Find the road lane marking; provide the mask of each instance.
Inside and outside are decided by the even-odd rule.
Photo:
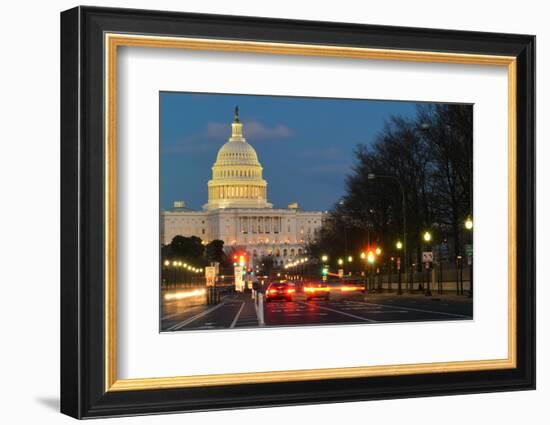
[[[320,309],[324,309],[325,310],[334,312],[343,315],[357,319],[368,322],[376,322],[378,321],[374,320],[348,313],[338,310],[318,305],[317,307]]]
[[[245,302],[243,300],[241,306],[239,309],[232,322],[230,326],[230,328],[234,328],[244,307],[245,306]]]
[[[214,307],[204,311],[203,312],[191,317],[190,318],[178,323],[167,329],[167,331],[172,331],[179,330],[190,323],[212,312],[225,305],[225,302],[222,302]]]
[[[379,304],[366,302],[352,301],[353,303],[385,307],[391,309],[403,310],[407,310],[427,313],[432,314],[446,315],[446,316],[466,318],[471,319],[472,317],[470,316],[452,313],[434,311],[416,308],[406,307],[399,305],[392,306],[383,304]]]

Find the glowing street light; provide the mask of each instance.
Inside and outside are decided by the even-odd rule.
[[[367,259],[368,263],[373,264],[375,261],[375,256],[373,252],[371,251],[369,251],[367,255]]]
[[[364,260],[366,257],[366,256],[365,252],[361,252],[360,257],[360,258]]]
[[[338,259],[338,265],[343,265],[343,259],[339,258],[341,259]]]
[[[170,261],[169,260],[165,260],[164,262],[164,266],[169,266],[170,265]]]
[[[353,261],[353,257],[352,256],[348,256],[347,260],[349,261],[347,262],[352,262]]]
[[[423,236],[424,241],[426,242],[430,242],[432,238],[432,236],[430,232],[428,231],[426,231]]]
[[[322,261],[322,262],[326,263],[328,260],[328,256],[326,255],[322,255],[321,259]]]
[[[472,230],[473,226],[473,221],[471,217],[469,215],[464,224],[464,225],[467,230]]]
[[[382,251],[380,247],[377,247],[375,250],[375,252],[377,256],[381,255]]]
[[[396,247],[399,251],[400,250],[403,248],[403,243],[401,241],[397,241],[396,243]]]

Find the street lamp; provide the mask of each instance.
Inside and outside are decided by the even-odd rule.
[[[473,297],[473,261],[472,254],[470,251],[468,254],[468,260],[470,268],[470,288],[469,297]],[[472,216],[468,216],[464,224],[466,230],[471,231],[472,231],[473,227],[473,221],[471,217]],[[470,236],[471,238],[471,233]]]
[[[374,283],[373,278],[374,280],[373,273],[373,266],[375,262],[375,255],[373,251],[369,250],[366,257],[367,257],[367,262],[370,266],[368,270],[367,269],[368,277],[368,285],[369,289],[374,291]]]
[[[430,263],[426,262],[426,290],[425,294],[426,296],[430,296],[432,295],[430,287],[430,271],[429,264]],[[432,239],[432,235],[429,231],[425,231],[423,235],[423,239],[426,244],[426,248],[427,250],[427,246]]]
[[[398,272],[398,295],[402,295],[402,280],[401,271],[400,258],[398,258],[398,264],[397,262]],[[403,247],[403,243],[402,242],[398,240],[395,245],[397,250],[401,251]]]
[[[382,251],[380,247],[377,247],[375,250],[376,255],[379,256],[381,255]]]
[[[326,263],[328,260],[328,256],[326,255],[322,255],[321,259],[323,263]]]
[[[368,263],[373,264],[374,264],[375,261],[375,257],[373,252],[371,251],[369,251],[367,255],[367,259]]]
[[[338,265],[341,265],[339,266],[343,265],[343,259],[339,258],[341,259],[338,259]]]
[[[351,263],[353,261],[353,257],[352,256],[348,256],[347,260]]]
[[[360,258],[364,260],[366,257],[366,256],[365,252],[361,252],[360,257]]]

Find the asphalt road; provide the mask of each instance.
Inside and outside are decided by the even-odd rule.
[[[162,299],[161,331],[175,331],[217,329],[244,328],[263,326],[293,326],[361,323],[365,324],[374,323],[437,321],[446,320],[472,320],[473,310],[472,299],[464,296],[449,295],[426,297],[420,294],[399,296],[395,294],[376,294],[362,295],[348,299],[306,301],[300,293],[291,301],[274,301],[263,304],[263,314],[249,294],[238,294],[222,297],[221,302],[214,305],[207,305],[205,295],[190,296],[180,299]]]

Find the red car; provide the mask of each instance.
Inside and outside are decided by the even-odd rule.
[[[306,296],[307,301],[317,298],[322,299],[328,301],[330,297],[330,289],[329,285],[325,282],[309,282],[304,285],[304,292]]]
[[[265,299],[267,303],[273,300],[281,300],[292,301],[293,295],[296,293],[294,284],[287,282],[272,282],[268,287],[265,294]]]

